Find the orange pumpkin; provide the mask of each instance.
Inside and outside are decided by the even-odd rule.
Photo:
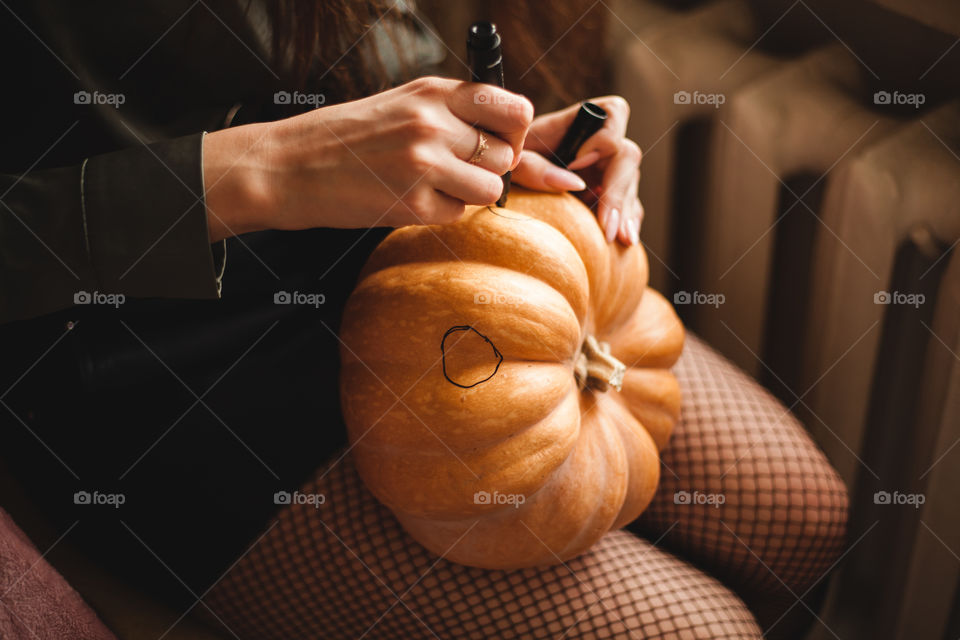
[[[470,207],[460,221],[447,226],[410,226],[393,231],[371,255],[347,304],[342,327],[341,402],[356,465],[367,486],[420,544],[452,561],[479,567],[506,569],[557,563],[582,553],[606,532],[634,520],[650,502],[659,480],[659,455],[679,415],[680,391],[670,368],[681,352],[685,332],[668,301],[647,286],[648,268],[643,248],[607,244],[591,211],[572,195],[536,193],[514,188],[506,208]]]

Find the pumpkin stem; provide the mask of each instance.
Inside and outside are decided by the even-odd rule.
[[[580,389],[589,388],[599,391],[604,392],[611,386],[620,392],[626,369],[625,365],[610,354],[609,344],[605,342],[598,342],[593,335],[587,335],[575,364],[574,375]]]

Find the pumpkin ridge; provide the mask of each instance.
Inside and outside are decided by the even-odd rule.
[[[579,439],[579,401],[568,392],[553,410],[541,420],[529,425],[513,437],[491,446],[484,446],[472,456],[461,450],[451,456],[441,437],[433,449],[419,449],[404,456],[391,455],[388,464],[367,469],[362,463],[358,468],[368,486],[378,499],[392,509],[450,521],[491,512],[494,505],[470,501],[477,491],[498,489],[503,493],[527,496],[539,491],[548,481],[551,475],[573,452]],[[407,486],[402,480],[411,477],[431,477],[431,470],[434,477],[443,477],[445,497],[438,502],[436,498],[427,504],[397,487]],[[387,449],[377,448],[365,438],[353,448],[365,460],[370,459],[369,452],[399,451],[384,443]],[[512,449],[521,451],[514,453],[512,465],[507,466],[498,463],[504,452]],[[576,430],[563,424],[563,418],[577,416]],[[542,425],[547,433],[539,434],[531,443],[530,431]],[[543,441],[548,446],[534,446]],[[460,496],[454,503],[450,499]]]
[[[527,215],[522,220],[533,223],[540,229],[517,231],[514,225],[496,224],[494,229],[484,229],[481,235],[482,250],[476,249],[477,233],[471,222],[484,217],[477,213],[486,211],[485,207],[472,208],[457,222],[452,224],[402,228],[397,238],[389,237],[383,241],[359,275],[358,284],[371,274],[391,268],[427,263],[445,264],[454,260],[460,263],[496,266],[533,277],[558,291],[567,298],[579,321],[586,314],[589,302],[589,279],[585,265],[575,246],[563,232],[547,222]],[[525,241],[530,235],[553,236],[554,241],[544,245],[536,252],[525,247]],[[401,244],[409,244],[413,250],[401,253]],[[570,276],[583,286],[571,287]],[[580,295],[574,296],[571,288],[578,290]]]
[[[455,451],[465,451],[474,446],[491,446],[548,418],[569,393],[572,377],[569,367],[557,362],[539,363],[536,370],[531,371],[529,366],[505,362],[503,376],[487,389],[482,385],[468,391],[444,383],[440,394],[433,390],[441,378],[439,371],[415,383],[418,372],[410,372],[407,378],[390,389],[361,363],[350,363],[341,371],[344,387],[364,396],[364,401],[357,400],[357,395],[344,392],[341,404],[344,416],[351,428],[351,438],[363,437],[365,442],[386,441],[399,450],[417,452],[437,446],[435,434]],[[510,403],[512,410],[492,413],[485,408],[498,399]],[[526,402],[518,406],[530,387],[536,388],[537,402]],[[396,402],[395,395],[403,397],[403,404]]]
[[[361,348],[356,354],[365,361],[370,357],[400,362],[403,356],[419,358],[414,350],[400,349],[380,337],[392,330],[398,316],[411,327],[404,339],[411,346],[422,341],[434,342],[437,355],[443,334],[452,326],[470,325],[489,337],[505,357],[513,353],[521,357],[536,356],[544,360],[559,359],[577,349],[582,325],[566,297],[542,280],[502,267],[483,264],[465,276],[468,267],[457,264],[441,276],[433,274],[429,265],[394,267],[370,274],[355,290],[344,314],[343,338],[349,344],[356,342],[360,335],[370,335],[382,345],[377,349]],[[425,307],[430,313],[412,321],[406,310],[418,310]],[[501,300],[512,301],[522,295],[516,304],[502,303],[490,297],[499,295]],[[503,284],[492,288],[483,284],[491,279]],[[400,357],[377,355],[392,350]],[[442,306],[430,303],[439,298],[445,302]],[[375,313],[375,305],[384,310]],[[418,276],[418,280],[410,281],[411,276]],[[399,314],[394,309],[405,310]]]
[[[529,433],[530,430],[535,428],[545,421],[556,417],[556,414],[565,408],[565,403],[570,402],[569,398],[570,394],[576,392],[575,386],[571,386],[570,390],[567,393],[560,396],[555,404],[551,406],[541,419],[521,427],[515,431],[500,437],[500,438],[491,442],[493,443],[485,448],[494,447],[508,442],[511,440]],[[574,431],[579,433],[579,423]],[[469,453],[465,450],[464,453]]]
[[[406,410],[414,416],[413,425],[427,429],[431,434],[432,439],[425,439],[426,442],[437,445],[435,451],[417,443],[403,444],[391,439],[381,442],[374,433],[372,440],[370,434],[383,421],[389,417],[389,412],[381,417],[375,424],[367,426],[360,442],[367,447],[382,450],[404,451],[418,455],[431,455],[435,452],[442,455],[449,455],[450,450],[461,457],[468,457],[478,449],[488,449],[502,444],[512,439],[523,435],[544,422],[556,418],[557,413],[564,409],[564,404],[571,401],[569,397],[576,387],[571,375],[564,388],[563,392],[558,394],[552,403],[543,406],[535,418],[524,423],[519,423],[510,431],[468,446],[462,446],[449,442],[453,437],[449,430],[414,412],[400,403],[396,403],[390,412]],[[553,367],[562,366],[559,362],[542,363]],[[394,397],[391,393],[386,402],[393,404]],[[353,365],[363,368],[363,364]]]

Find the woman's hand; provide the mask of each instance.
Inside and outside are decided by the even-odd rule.
[[[210,241],[257,229],[301,229],[315,227],[357,228],[448,223],[460,218],[466,204],[488,204],[497,201],[502,191],[501,175],[517,165],[533,115],[533,106],[526,98],[493,86],[432,77],[420,79],[364,99],[323,108],[277,122],[248,125],[205,135],[203,166]],[[478,147],[479,131],[482,127],[488,147],[475,165],[468,162]]]
[[[637,195],[640,176],[641,151],[637,144],[625,137],[630,112],[628,102],[619,96],[606,96],[589,100],[605,109],[608,115],[603,127],[585,142],[578,152],[576,160],[568,166],[572,170],[585,170],[586,185],[576,174],[561,169],[548,159],[573,121],[580,106],[576,104],[559,111],[537,117],[531,125],[520,161],[513,174],[513,181],[527,187],[546,191],[585,190],[584,199],[591,205],[596,204],[598,220],[610,243],[617,237],[624,245],[639,243],[639,231],[644,212]]]

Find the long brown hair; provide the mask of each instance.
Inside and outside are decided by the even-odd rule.
[[[394,2],[389,0],[275,0],[267,3],[271,12],[273,38],[272,43],[274,60],[281,61],[293,84],[303,86],[312,82],[321,82],[335,86],[342,98],[355,98],[378,90],[382,81],[382,63],[379,58],[380,54],[365,41],[364,35],[389,12]]]
[[[474,0],[481,18],[487,17],[499,25],[505,41],[505,74],[507,88],[529,96],[539,110],[558,108],[574,102],[609,92],[610,86],[605,46],[606,28],[609,16],[606,4],[593,0],[561,0],[552,4],[541,0]]]
[[[455,59],[463,56],[463,37],[469,22],[475,19],[489,19],[497,22],[505,39],[507,88],[529,95],[536,102],[555,106],[602,92],[607,85],[603,49],[604,10],[591,0],[566,0],[548,8],[532,0],[459,0],[454,9],[451,0],[421,0],[418,4],[425,14],[450,28],[441,34],[452,53],[447,69],[451,76],[467,77]],[[392,20],[416,20],[393,8],[397,0],[274,0],[268,3],[272,17],[274,60],[286,60],[292,83],[302,84],[318,82],[333,85],[343,98],[355,98],[384,88],[382,57],[400,52],[378,51],[364,35],[389,13]],[[451,13],[470,18],[462,24],[452,24],[441,15]]]

